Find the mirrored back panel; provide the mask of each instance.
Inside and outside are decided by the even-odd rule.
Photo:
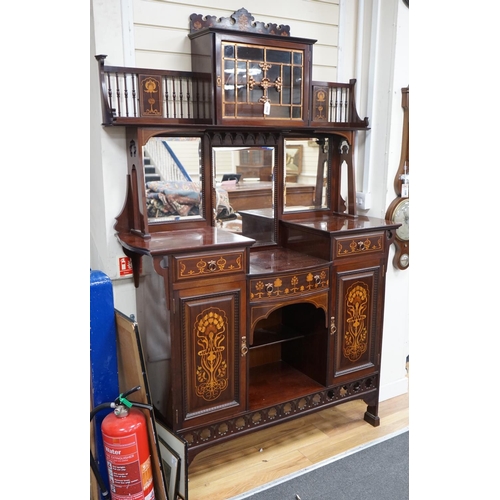
[[[305,211],[329,208],[329,167],[330,163],[329,154],[329,143],[328,138],[295,138],[284,140],[284,162],[283,167],[284,189],[284,213],[299,211]]]
[[[177,220],[190,220],[196,218],[201,219],[203,213],[202,180],[201,141],[201,137],[151,137],[143,148],[146,207],[149,224]]]
[[[216,222],[219,227],[232,232],[238,233],[256,240],[256,245],[276,244],[276,224],[274,218],[274,201],[275,197],[274,170],[276,152],[274,147],[260,146],[241,147],[216,147],[212,148],[213,156],[213,177],[215,185],[217,207]]]

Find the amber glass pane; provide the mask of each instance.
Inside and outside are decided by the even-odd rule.
[[[247,66],[246,62],[237,62],[237,72],[236,95],[236,102],[247,102]]]
[[[302,118],[302,111],[299,107],[302,103],[303,67],[303,52],[284,49],[268,48],[256,45],[235,44],[223,44],[224,90],[224,106],[223,116],[246,118],[262,118],[264,109],[263,97],[267,97],[271,105],[269,118],[287,119],[296,118]],[[265,87],[261,84],[265,78],[269,81],[269,86]],[[228,103],[235,103],[235,107],[228,107]]]
[[[227,58],[234,58],[234,46],[232,45],[224,45],[224,57]]]
[[[275,82],[277,78],[281,77],[281,66],[279,65],[271,65],[271,66],[267,71],[267,77],[272,81],[270,82]]]
[[[271,117],[276,118],[282,118],[280,119],[286,118],[290,118],[290,107],[288,106],[272,106],[271,113]]]
[[[247,46],[237,46],[237,59],[253,60],[264,61],[264,50],[263,48]]]
[[[230,103],[226,103],[224,106],[224,113],[223,111],[224,116],[229,117],[234,117],[236,108],[234,104]]]
[[[239,86],[244,85],[246,85],[247,81],[247,66],[246,62],[244,62],[238,61],[237,66],[236,78],[238,87]]]
[[[300,67],[293,67],[293,104],[301,104],[301,98],[302,78],[302,68]]]
[[[267,62],[272,62],[284,64],[290,64],[291,62],[291,55],[290,51],[276,50],[268,49],[266,53],[266,58]]]
[[[255,104],[238,104],[237,113],[238,117],[243,118],[258,118],[263,116],[263,104],[259,103]]]
[[[291,84],[291,68],[288,66],[284,66],[282,74],[283,74],[282,79],[283,86],[282,87],[282,95],[281,99],[283,104],[291,104],[291,92],[290,88]]]

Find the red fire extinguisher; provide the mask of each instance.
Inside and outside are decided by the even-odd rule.
[[[99,405],[100,409],[105,408],[114,408],[113,412],[108,414],[102,421],[101,428],[111,495],[111,500],[155,500],[151,457],[149,448],[146,418],[142,412],[131,406],[138,406],[152,409],[149,405],[129,402],[124,395],[120,395],[115,402]],[[138,387],[127,392],[127,395],[139,389]],[[102,479],[97,476],[98,482],[102,485]],[[107,492],[103,491],[104,497],[108,499]],[[94,409],[94,415],[99,409]],[[91,465],[93,460],[91,454]],[[94,465],[93,470],[97,472]]]

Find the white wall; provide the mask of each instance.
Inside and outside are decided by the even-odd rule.
[[[405,367],[406,357],[409,353],[409,275],[411,267],[407,270],[403,271],[394,268],[391,264],[394,253],[394,245],[390,251],[387,281],[384,340],[382,355],[383,362],[381,385],[381,400],[386,399],[408,391],[408,380]],[[390,125],[387,147],[386,192],[383,210],[378,209],[378,215],[383,216],[387,207],[395,197],[393,185],[394,177],[399,166],[400,160],[403,119],[403,111],[401,105],[401,88],[409,86],[409,9],[399,0],[397,7],[395,47],[393,76],[392,87],[389,95],[390,109],[389,121]],[[372,187],[372,192],[376,192],[376,183],[371,175]]]
[[[403,111],[401,105],[401,88],[409,86],[409,10],[401,0],[383,0],[363,1],[340,0],[339,61],[338,68],[339,80],[357,79],[357,106],[360,117],[369,116],[371,130],[358,134],[355,162],[357,169],[357,190],[364,193],[367,201],[367,210],[359,210],[360,214],[384,218],[387,207],[395,197],[393,185],[395,175],[399,165],[401,150]],[[380,399],[385,400],[408,391],[408,383],[406,368],[406,358],[409,352],[409,270],[401,271],[391,266],[395,247],[391,247],[386,278],[386,298],[382,360],[381,389]]]
[[[91,1],[90,72],[91,77],[90,88],[90,262],[91,269],[100,270],[112,279],[116,307],[127,315],[136,314],[135,301],[135,290],[131,277],[119,279],[118,258],[124,256],[123,250],[116,240],[114,228],[115,218],[121,211],[125,200],[127,165],[124,128],[101,127],[102,120],[98,76],[98,65],[94,55],[103,54],[108,56],[106,60],[118,65],[126,65],[130,63],[130,54],[127,55],[128,39],[128,23],[122,23],[122,4],[124,13],[130,13],[127,3],[120,0],[109,0],[105,2]]]
[[[370,205],[365,214],[383,218],[386,209],[393,197],[393,179],[399,163],[402,129],[401,88],[408,85],[408,10],[400,0],[342,0],[338,1],[292,0],[285,2],[269,2],[265,0],[255,0],[248,8],[255,20],[289,25],[292,36],[318,39],[313,49],[313,78],[317,80],[346,81],[353,77],[358,79],[358,109],[360,117],[370,117],[371,131],[359,134],[356,163],[358,174],[358,190],[369,194]],[[122,128],[102,127],[96,54],[107,54],[107,64],[157,68],[166,67],[181,70],[190,70],[188,31],[190,13],[226,17],[241,7],[228,0],[217,2],[217,9],[205,2],[187,4],[160,0],[91,0],[90,93],[90,130],[91,152],[90,179],[90,268],[101,270],[112,279],[116,307],[126,314],[136,314],[135,291],[131,278],[119,278],[118,259],[123,253],[115,238],[113,226],[125,200],[126,159],[125,154],[125,132]],[[408,347],[408,287],[409,271],[396,271],[390,263],[387,272],[385,325],[382,364],[381,400],[407,392],[405,364]]]

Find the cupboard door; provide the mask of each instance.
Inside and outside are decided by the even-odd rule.
[[[379,266],[359,270],[345,270],[339,269],[336,274],[336,283],[334,297],[335,302],[334,307],[335,315],[332,319],[333,329],[332,355],[333,363],[333,381],[338,382],[339,378],[347,380],[362,375],[366,375],[377,370],[380,361],[377,329],[378,321],[378,292],[381,272]]]
[[[182,365],[181,369],[182,385],[182,427],[187,427],[230,415],[245,409],[246,393],[245,387],[246,357],[247,348],[241,325],[245,324],[242,307],[245,289],[244,284],[239,289],[210,293],[205,286],[203,295],[194,295],[192,290],[184,291],[180,297],[180,314]]]

